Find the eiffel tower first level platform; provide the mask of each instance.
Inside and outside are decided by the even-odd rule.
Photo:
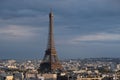
[[[49,14],[49,27],[48,42],[47,49],[46,49],[44,57],[42,61],[38,70],[39,73],[52,73],[61,72],[63,69],[62,65],[61,65],[59,60],[57,54],[54,43],[53,27],[53,15],[52,10]]]

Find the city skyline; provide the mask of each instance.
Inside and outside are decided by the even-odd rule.
[[[57,52],[60,58],[60,59],[69,58],[76,58],[97,57],[119,57],[120,55],[120,48],[119,50],[120,44],[120,4],[119,6],[120,1],[118,0],[86,0],[88,1],[82,0],[64,0],[58,1],[52,0],[54,1],[32,0],[19,0],[21,1],[13,0],[5,0],[7,1],[1,0],[0,3],[0,51],[0,55],[2,59],[6,58],[21,59],[37,59],[35,58],[40,59],[44,56],[44,52],[46,48],[48,35],[49,18],[48,14],[50,10],[51,7],[54,13],[54,29],[55,41]]]

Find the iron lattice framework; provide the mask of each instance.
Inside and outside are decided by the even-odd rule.
[[[62,65],[61,65],[59,60],[57,54],[54,43],[53,28],[53,16],[54,18],[52,11],[49,13],[49,29],[48,42],[47,49],[46,49],[44,57],[40,65],[39,72],[42,73],[53,73],[57,71],[62,71]]]

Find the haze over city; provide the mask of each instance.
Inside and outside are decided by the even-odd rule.
[[[49,19],[48,12],[49,14],[51,7],[54,15],[54,35],[56,48],[60,59],[69,58],[76,58],[97,57],[119,57],[120,55],[120,4],[119,6],[120,2],[119,0],[62,0],[58,1],[54,0],[50,1],[51,0],[0,0],[0,58],[5,59],[12,59],[10,58],[17,59],[42,59],[44,55],[47,46],[48,34]]]

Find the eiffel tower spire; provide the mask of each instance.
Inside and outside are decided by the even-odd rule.
[[[54,41],[53,30],[53,26],[54,28],[53,24],[53,20],[54,16],[53,17],[52,9],[51,12],[49,14],[49,30],[48,43],[47,49],[51,49],[49,50],[55,49]]]
[[[62,70],[62,66],[59,61],[55,47],[54,43],[53,28],[53,13],[52,10],[49,14],[49,29],[48,40],[47,49],[46,49],[44,57],[40,65],[39,70],[38,72],[45,73],[53,73],[57,71],[61,71]]]

